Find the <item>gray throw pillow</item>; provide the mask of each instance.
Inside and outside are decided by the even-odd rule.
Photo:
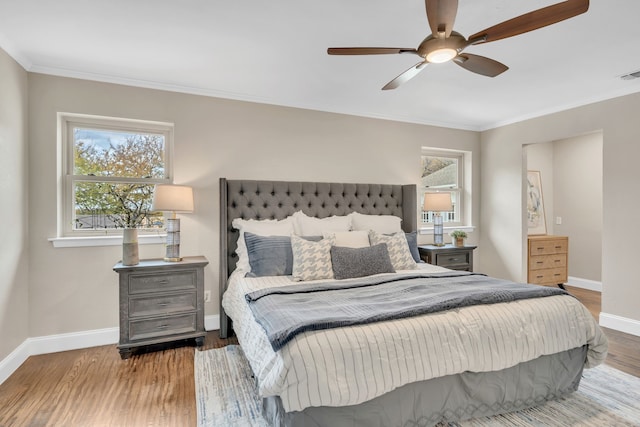
[[[391,262],[386,244],[382,243],[374,246],[359,248],[353,248],[333,246],[331,249],[331,259],[334,276],[338,280],[351,278],[362,277],[382,273],[394,273],[395,271]]]
[[[245,232],[244,237],[247,248],[248,255],[251,271],[245,276],[253,277],[292,275],[293,258],[291,240],[290,236],[261,236],[249,232]],[[322,239],[322,236],[305,236],[304,239],[312,241],[318,241]]]
[[[405,234],[410,251],[413,258],[417,263],[423,262],[420,257],[417,241],[417,233],[418,232],[414,231],[409,233],[405,233]]]
[[[291,240],[289,236],[260,236],[249,232],[245,232],[244,237],[247,248],[248,255],[251,271],[247,273],[247,277],[277,276],[284,275],[291,275],[293,262],[293,258],[291,244]]]

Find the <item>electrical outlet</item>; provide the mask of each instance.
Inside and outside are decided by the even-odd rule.
[[[207,290],[205,291],[204,292],[204,302],[210,302],[211,300],[211,291]]]

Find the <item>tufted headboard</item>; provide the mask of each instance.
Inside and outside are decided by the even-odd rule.
[[[235,268],[237,257],[235,253],[239,232],[231,227],[234,218],[253,219],[283,219],[299,210],[310,216],[321,218],[337,215],[346,215],[352,212],[374,215],[394,215],[402,218],[402,227],[405,232],[411,232],[417,230],[417,192],[415,184],[405,185],[308,182],[263,181],[249,180],[228,180],[220,177],[220,301],[226,288],[228,278]],[[220,336],[226,339],[231,329],[230,321],[220,306]]]

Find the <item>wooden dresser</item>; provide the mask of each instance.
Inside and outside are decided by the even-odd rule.
[[[563,284],[567,282],[568,278],[568,237],[564,236],[542,235],[540,236],[528,236],[528,282],[530,283],[551,286],[559,285],[563,289]]]

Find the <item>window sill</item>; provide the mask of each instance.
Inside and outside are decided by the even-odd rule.
[[[472,226],[444,226],[443,234],[447,235],[451,232],[455,230],[459,230],[464,231],[468,233],[470,232],[474,232],[476,227]],[[433,234],[433,226],[423,226],[418,229],[418,234],[424,235],[429,234]]]
[[[122,245],[122,236],[118,235],[110,235],[108,236],[93,236],[71,237],[67,237],[49,238],[48,240],[52,243],[54,248],[88,247],[118,246]],[[151,235],[138,235],[138,242],[140,245],[155,244],[164,244],[166,239],[166,234],[155,234]]]

